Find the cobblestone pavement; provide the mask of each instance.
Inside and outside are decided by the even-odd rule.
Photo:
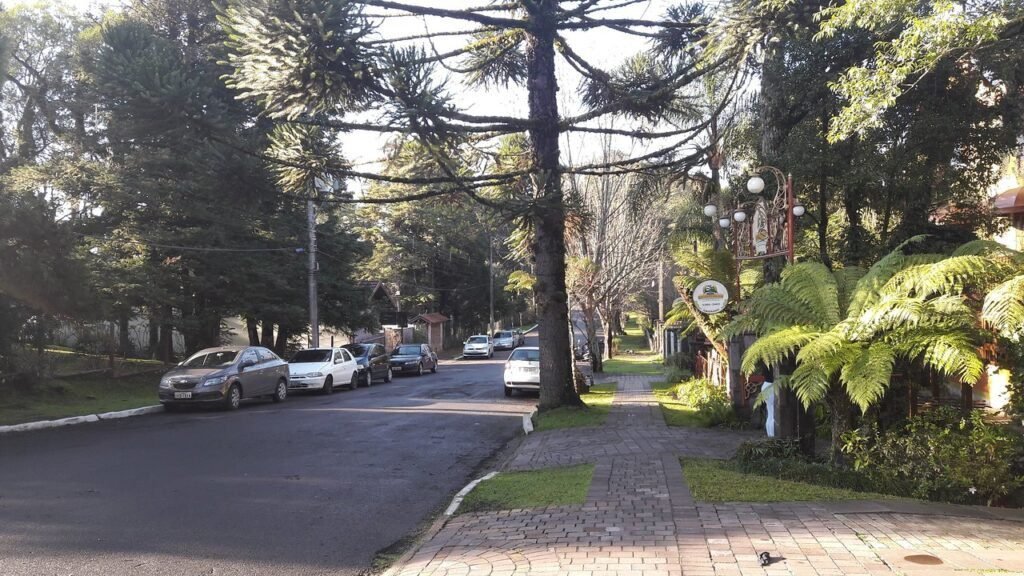
[[[646,576],[844,576],[887,574],[964,574],[1000,571],[1024,575],[1024,522],[976,517],[969,508],[940,507],[943,514],[900,513],[898,503],[867,503],[707,504],[694,502],[683,478],[678,456],[729,457],[740,441],[757,435],[752,433],[666,427],[646,377],[617,375],[618,389],[608,421],[601,428],[554,430],[529,435],[507,468],[516,470],[544,468],[588,462],[596,466],[585,505],[467,514],[454,517],[396,570],[402,576],[515,576],[525,574],[570,574],[576,576],[639,574]],[[768,551],[774,560],[762,568],[757,553]]]

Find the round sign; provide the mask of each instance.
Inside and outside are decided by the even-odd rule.
[[[697,309],[701,312],[707,314],[715,314],[724,310],[729,300],[728,290],[725,285],[720,282],[712,280],[708,280],[697,285],[693,292],[693,301]]]

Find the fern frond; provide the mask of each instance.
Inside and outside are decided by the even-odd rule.
[[[787,267],[783,270],[780,285],[795,298],[808,306],[811,313],[819,317],[818,325],[831,325],[839,322],[839,299],[835,276],[825,265],[817,262],[805,262]]]
[[[907,267],[895,275],[885,286],[884,292],[923,296],[928,296],[942,293],[959,294],[972,287],[985,287],[1006,278],[1020,268],[1011,262],[1003,259],[974,255],[964,255],[947,258],[925,265]]]
[[[791,293],[775,283],[761,287],[757,290],[745,301],[746,313],[755,316],[760,322],[771,325],[812,325],[826,328],[830,326],[826,323],[805,304],[796,299]]]
[[[847,315],[849,308],[850,300],[855,289],[858,281],[866,274],[866,270],[857,266],[852,266],[835,270],[833,273],[837,288],[837,297],[840,314],[841,317]]]
[[[742,359],[741,370],[744,374],[752,374],[760,363],[769,367],[773,367],[778,365],[808,343],[818,338],[822,334],[813,327],[801,326],[793,326],[788,328],[776,331],[758,338],[745,352]]]
[[[817,366],[812,364],[799,364],[789,379],[789,383],[800,402],[806,407],[823,398],[831,384],[831,377]]]
[[[918,360],[927,366],[945,374],[958,377],[962,381],[972,385],[980,379],[984,370],[984,365],[979,355],[976,345],[961,331],[942,333],[919,331],[921,332],[908,334],[901,340],[893,342],[893,346],[900,355],[912,360]]]
[[[993,240],[980,239],[968,242],[957,248],[951,255],[953,257],[973,255],[974,256],[983,256],[1003,258],[1020,263],[1024,263],[1024,253],[1009,248]]]
[[[868,346],[851,362],[844,365],[840,374],[840,380],[843,384],[851,400],[864,410],[883,395],[891,380],[893,367],[896,357],[895,351],[885,342],[874,342]]]
[[[994,328],[1003,336],[1018,341],[1024,333],[1024,274],[1015,276],[992,289],[986,297],[982,309],[982,319]]]

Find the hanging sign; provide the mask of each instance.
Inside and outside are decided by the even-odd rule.
[[[724,284],[720,282],[712,280],[708,280],[697,285],[693,292],[693,301],[697,309],[701,312],[707,314],[714,314],[724,311],[729,299],[728,291]]]

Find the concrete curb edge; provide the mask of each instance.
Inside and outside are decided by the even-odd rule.
[[[524,434],[528,435],[534,431],[534,427],[532,422],[532,418],[537,414],[538,408],[534,407],[534,408],[531,412],[527,414],[523,414],[522,419],[522,423]]]
[[[482,477],[472,481],[460,490],[453,498],[446,510],[436,519],[415,544],[399,557],[381,576],[393,576],[399,573],[414,555],[419,552],[423,543],[428,542],[434,538],[447,523],[467,494],[473,490],[480,482],[490,479],[497,475],[498,471],[492,471]]]
[[[164,407],[160,405],[154,405],[126,410],[69,417],[60,419],[31,422],[13,425],[0,426],[0,435],[11,433],[48,429],[93,422],[138,416],[164,411]]]

